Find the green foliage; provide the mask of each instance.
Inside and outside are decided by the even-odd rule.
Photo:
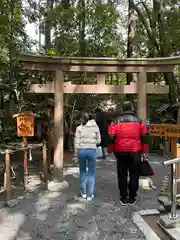
[[[1,22],[0,23],[0,46],[1,50],[0,57],[0,100],[0,108],[2,113],[0,118],[1,122],[1,126],[3,130],[1,133],[1,141],[9,141],[15,134],[14,122],[12,120],[12,116],[13,112],[17,112],[21,107],[21,102],[23,102],[23,94],[26,89],[27,81],[29,74],[24,71],[22,66],[18,60],[18,56],[22,49],[26,49],[26,42],[23,41],[26,39],[26,34],[24,30],[23,10],[22,8],[21,1],[17,0],[5,0],[0,3]]]
[[[0,26],[0,114],[1,127],[5,130],[0,132],[1,141],[11,141],[11,136],[16,135],[15,128],[15,123],[12,119],[12,113],[32,108],[44,118],[48,117],[49,96],[38,96],[33,94],[25,95],[30,83],[37,83],[41,84],[54,80],[54,73],[50,72],[32,72],[23,70],[23,67],[17,58],[21,52],[30,52],[32,46],[37,45],[37,42],[32,42],[30,38],[26,35],[25,26],[27,20],[32,23],[40,24],[40,39],[43,34],[45,37],[45,44],[39,43],[39,53],[55,56],[108,57],[122,57],[126,56],[126,50],[127,40],[122,33],[124,29],[127,30],[127,18],[128,12],[120,16],[118,9],[125,6],[124,1],[108,1],[107,5],[96,0],[60,1],[44,0],[38,2],[34,0],[27,0],[25,5],[23,0],[4,0],[0,2],[0,13],[1,17]],[[177,0],[167,0],[165,1],[127,1],[129,2],[136,3],[134,7],[136,16],[136,23],[135,36],[133,40],[133,57],[153,57],[177,55],[180,50],[180,8]],[[66,105],[72,106],[76,98],[76,109],[81,105],[88,105],[94,107],[98,103],[93,100],[98,97],[93,93],[89,95],[73,95],[65,96]],[[94,74],[86,74],[72,73],[67,76],[65,81],[71,81],[77,83],[93,84],[96,80]],[[126,73],[106,74],[106,84],[124,84],[126,81]],[[162,97],[164,101],[168,101],[168,96],[151,96],[148,100],[149,104],[155,108],[156,102],[160,102]],[[149,81],[153,81],[158,84],[164,80],[164,75],[150,73],[148,76]],[[124,100],[124,96],[120,95],[110,97],[118,103]],[[71,114],[72,108],[65,106],[65,113]],[[178,66],[176,72],[176,76],[180,78],[180,71]],[[147,24],[150,34],[144,24],[144,20]],[[141,15],[137,14],[139,8]]]
[[[63,4],[57,4],[47,15],[50,22],[51,20],[52,26],[53,38],[52,42],[56,50],[57,55],[71,56],[75,56],[79,55],[79,43],[80,39],[79,32],[79,27],[84,21],[85,27],[85,35],[84,39],[86,48],[85,49],[85,56],[112,57],[118,56],[120,51],[123,50],[123,43],[121,35],[118,31],[118,26],[119,22],[118,13],[116,7],[112,5],[104,4],[93,4],[89,0],[85,5],[85,15],[83,20],[82,15],[82,8],[80,2],[77,5],[73,4],[65,9]]]

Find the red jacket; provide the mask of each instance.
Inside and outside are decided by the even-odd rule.
[[[133,112],[125,112],[124,114],[120,115],[120,116],[116,123],[112,122],[109,127],[108,131],[109,137],[109,138],[114,140],[113,141],[114,148],[110,147],[116,152],[144,152],[144,153],[148,152],[148,145],[143,142],[143,137],[145,138],[146,133],[147,135],[147,129],[145,123],[141,121],[136,116]]]

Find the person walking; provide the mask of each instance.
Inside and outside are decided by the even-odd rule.
[[[147,129],[145,123],[140,120],[135,114],[132,110],[132,104],[129,102],[123,106],[123,112],[119,116],[115,122],[111,123],[108,130],[109,138],[109,143],[114,145],[115,156],[117,160],[117,168],[118,184],[120,192],[120,202],[123,206],[128,204],[133,205],[137,202],[136,201],[137,192],[139,187],[139,183],[141,158],[141,154],[144,154],[144,158],[147,159],[148,146],[146,143],[147,139],[146,134],[147,136]],[[129,175],[129,183],[128,180],[128,173]]]
[[[96,160],[96,153],[97,145],[100,144],[101,140],[100,132],[95,120],[90,117],[89,114],[84,112],[81,116],[81,125],[76,128],[75,138],[74,143],[75,152],[76,152],[79,163],[80,177],[80,194],[83,199],[88,199],[86,200],[91,201],[94,197],[95,178]],[[86,162],[87,160],[88,170],[88,194],[86,194]]]
[[[105,160],[107,156],[108,139],[108,124],[105,118],[104,113],[100,110],[102,109],[96,108],[98,109],[95,109],[96,118],[96,122],[100,130],[101,138],[101,142],[99,146],[102,148],[102,156]]]

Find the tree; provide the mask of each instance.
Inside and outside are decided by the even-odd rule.
[[[3,113],[1,121],[4,129],[9,129],[11,123],[13,111],[19,110],[23,99],[23,94],[25,90],[25,82],[26,77],[25,75],[25,71],[22,71],[22,67],[18,61],[18,55],[22,49],[28,50],[27,44],[26,46],[27,38],[24,29],[23,9],[20,1],[7,0],[0,4],[2,4],[0,8],[2,19],[0,27],[1,31],[0,38],[0,45],[3,50],[0,59],[0,80],[1,110]]]
[[[156,56],[167,57],[171,56],[172,52],[172,45],[170,37],[167,32],[166,25],[166,14],[165,5],[162,8],[162,2],[159,0],[153,0],[153,5],[152,7],[148,6],[145,2],[140,2],[136,4],[133,0],[130,0],[131,5],[133,9],[137,12],[139,19],[146,31],[147,35],[147,36],[153,47],[152,50],[151,54],[154,54],[154,58]],[[175,103],[177,101],[177,97],[178,95],[176,85],[177,87],[177,83],[173,73],[172,72],[170,73],[164,73],[164,77],[166,84],[168,84],[170,88],[170,92],[169,97],[171,103]],[[144,16],[143,11],[144,10],[146,14]],[[142,5],[143,9],[139,6]]]

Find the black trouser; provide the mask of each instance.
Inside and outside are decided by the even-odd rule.
[[[118,184],[120,192],[120,196],[123,198],[127,198],[129,196],[130,199],[136,197],[139,186],[140,166],[141,161],[141,157],[140,152],[116,152],[115,155],[116,155],[117,163],[117,168]],[[127,180],[128,173],[129,171],[129,178],[130,176],[129,182],[129,184]]]

